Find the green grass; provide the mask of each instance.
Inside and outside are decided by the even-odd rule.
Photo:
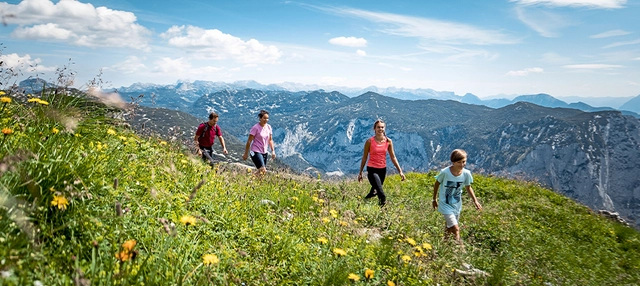
[[[23,102],[14,98],[4,106],[0,115],[0,128],[13,131],[0,139],[0,255],[1,285],[32,285],[36,280],[48,285],[69,285],[88,280],[94,285],[337,285],[353,284],[384,285],[391,280],[397,285],[545,285],[637,285],[640,281],[640,235],[637,231],[596,215],[587,208],[533,183],[475,175],[474,190],[485,209],[476,212],[467,196],[461,218],[461,229],[466,251],[460,251],[454,242],[443,239],[444,218],[430,207],[434,173],[425,174],[411,173],[403,183],[394,175],[385,182],[389,203],[382,211],[375,201],[363,201],[369,185],[350,181],[324,181],[300,177],[287,173],[272,173],[261,179],[254,177],[247,167],[221,163],[214,170],[181,148],[156,137],[143,138],[124,128],[109,116],[114,110],[80,97],[42,95],[49,105]],[[492,275],[488,277],[464,278],[453,274],[465,262]],[[116,257],[127,240],[135,240],[135,257],[122,262]],[[52,204],[53,199],[63,197],[70,203],[64,210]],[[203,255],[214,254],[220,261],[203,265]],[[366,279],[364,274],[367,269],[375,270],[372,278]],[[348,280],[349,274],[358,274],[359,282]],[[195,225],[181,223],[188,218],[195,218]],[[346,255],[338,256],[334,249],[344,250]]]

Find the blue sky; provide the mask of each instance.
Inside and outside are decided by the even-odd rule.
[[[500,95],[547,93],[557,97],[629,97],[640,95],[640,1],[614,0],[514,0],[388,1],[366,0],[338,1],[297,1],[245,0],[227,1],[197,0],[163,1],[88,0],[76,1],[25,0],[0,2],[0,12],[4,26],[0,26],[0,42],[4,45],[0,59],[8,66],[20,69],[24,76],[37,75],[44,79],[55,79],[54,71],[65,66],[76,72],[75,86],[81,87],[101,72],[107,87],[128,86],[136,82],[165,84],[186,81],[205,80],[231,82],[238,80],[254,80],[263,84],[290,82],[294,83],[359,87],[430,88],[439,91],[452,91],[460,95],[471,93],[481,97]]]

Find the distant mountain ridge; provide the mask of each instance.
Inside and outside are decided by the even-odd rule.
[[[434,99],[445,100],[452,100],[465,103],[488,106],[494,108],[500,108],[520,101],[528,102],[547,107],[573,108],[589,112],[611,110],[620,110],[625,114],[640,118],[640,95],[630,98],[617,109],[613,107],[595,107],[583,102],[576,102],[568,103],[545,93],[524,95],[520,95],[511,100],[504,98],[482,99],[471,93],[461,96],[449,91],[436,91],[432,89],[414,89],[390,87],[385,89],[372,86],[362,89],[337,86],[308,85],[286,82],[279,85],[274,84],[264,85],[254,81],[238,81],[231,83],[222,82],[202,81],[186,82],[180,81],[175,84],[162,85],[147,83],[148,84],[137,83],[130,86],[117,89],[120,94],[130,94],[142,90],[148,91],[156,89],[160,92],[167,92],[173,89],[177,92],[203,94],[226,90],[256,89],[261,90],[298,92],[325,91],[337,91],[349,97],[353,97],[372,92],[391,97],[408,100]],[[608,101],[592,99],[593,101],[603,103]],[[587,98],[571,97],[575,99],[587,100]]]

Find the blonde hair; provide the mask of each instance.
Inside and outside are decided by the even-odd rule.
[[[451,163],[452,162],[456,162],[464,159],[467,158],[467,154],[464,150],[460,149],[456,149],[454,150],[453,150],[450,156]]]

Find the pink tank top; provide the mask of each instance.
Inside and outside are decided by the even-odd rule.
[[[380,143],[376,142],[374,135],[370,140],[369,158],[367,165],[368,166],[376,168],[386,168],[386,155],[388,147],[388,140],[385,138],[384,142]]]

